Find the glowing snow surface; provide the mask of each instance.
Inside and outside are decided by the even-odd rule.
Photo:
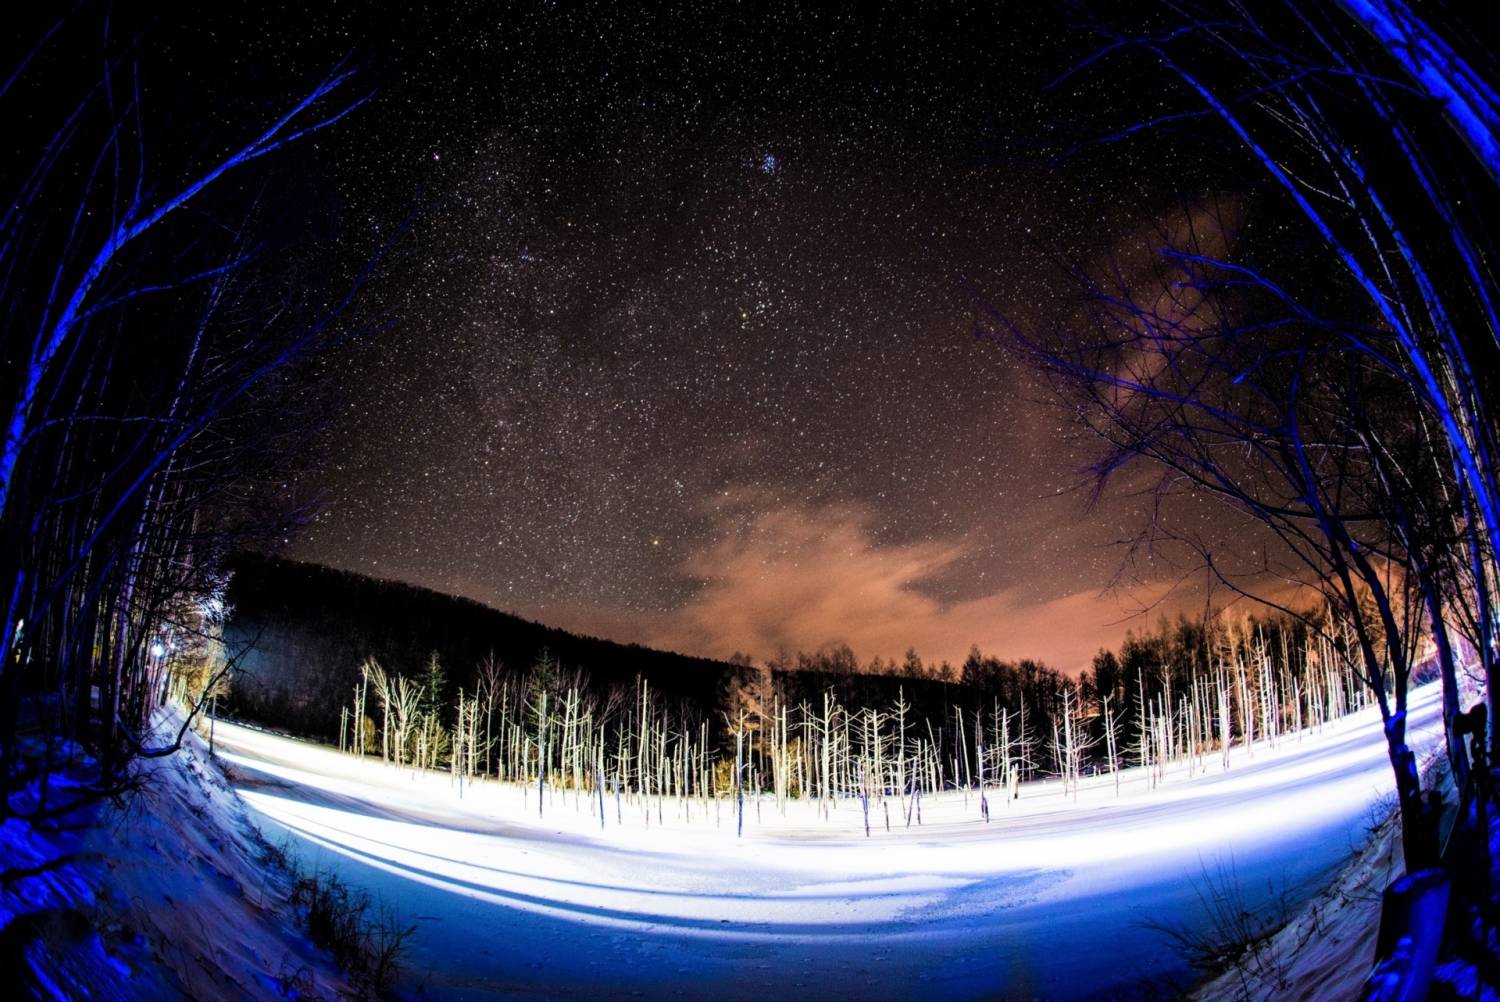
[[[1192,778],[1181,765],[1153,790],[1138,771],[1125,772],[1118,796],[1112,778],[1089,779],[1075,801],[1052,783],[1028,784],[1009,805],[992,791],[987,825],[974,792],[923,797],[921,826],[890,803],[890,832],[881,805],[872,801],[868,839],[858,801],[840,801],[825,821],[816,805],[793,803],[783,818],[772,799],[748,803],[744,838],[735,838],[733,803],[617,803],[607,796],[601,831],[596,797],[550,792],[539,820],[535,788],[483,783],[460,790],[446,774],[416,774],[259,731],[219,723],[217,743],[241,793],[274,841],[285,829],[305,863],[327,868],[394,905],[417,930],[407,956],[402,990],[439,998],[648,996],[776,999],[795,996],[1076,998],[1132,995],[1184,983],[1191,976],[1160,924],[1207,927],[1201,896],[1232,882],[1251,908],[1299,902],[1317,891],[1365,839],[1378,803],[1391,803],[1392,778],[1374,708],[1322,729],[1233,752],[1227,773],[1216,764]],[[1440,693],[1435,684],[1413,692],[1410,742],[1420,750],[1441,736]]]

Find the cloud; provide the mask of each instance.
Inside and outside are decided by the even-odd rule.
[[[923,588],[967,553],[963,541],[879,545],[871,536],[868,516],[853,506],[810,507],[786,505],[753,513],[722,512],[716,539],[690,555],[680,570],[700,583],[696,596],[652,626],[648,644],[722,658],[739,649],[764,660],[781,648],[811,650],[829,642],[847,642],[861,658],[898,657],[911,645],[927,660],[947,659],[957,664],[975,643],[986,653],[1008,658],[1033,657],[1070,671],[1084,666],[1101,646],[1116,646],[1128,627],[1148,625],[1133,614],[1165,597],[1162,610],[1179,608],[1165,585],[1144,586],[1125,595],[1082,592],[1060,596],[1043,594],[1028,581],[980,597],[944,604]],[[1044,568],[1037,568],[1037,583],[1053,579]]]

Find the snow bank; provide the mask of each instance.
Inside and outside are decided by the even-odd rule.
[[[1203,1000],[1253,1000],[1271,998],[1327,999],[1357,999],[1373,966],[1384,890],[1404,869],[1398,818],[1391,810],[1368,844],[1325,891],[1288,918],[1286,926],[1250,951],[1224,973],[1196,989],[1192,998]]]
[[[7,990],[18,988],[38,998],[92,999],[241,998],[253,999],[337,997],[349,987],[325,955],[296,932],[286,902],[291,876],[266,864],[260,834],[199,739],[190,733],[176,755],[137,763],[136,772],[143,788],[120,805],[94,802],[43,826],[9,818],[0,827],[0,969],[7,975]],[[49,805],[64,802],[71,781],[65,775],[53,777]],[[159,739],[171,740],[181,717],[164,713],[158,727]],[[16,800],[34,803],[39,792],[34,786]]]

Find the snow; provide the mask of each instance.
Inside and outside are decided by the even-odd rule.
[[[13,817],[0,824],[0,968],[9,978],[6,990],[45,999],[228,998],[269,999],[337,996],[349,987],[329,959],[296,931],[286,900],[291,875],[266,866],[259,833],[199,739],[189,732],[176,755],[135,763],[142,789],[119,804],[90,800],[51,824],[31,824]],[[156,740],[171,741],[182,718],[169,710],[157,718]],[[76,784],[64,773],[52,777],[49,807],[56,807]],[[12,800],[20,808],[35,806],[35,785]]]
[[[1392,801],[1392,783],[1378,716],[1372,708],[1312,732],[1234,751],[1228,771],[1213,763],[1193,777],[1180,764],[1153,790],[1139,771],[1126,772],[1119,795],[1108,776],[1087,781],[1075,798],[1053,783],[1028,784],[1014,803],[991,791],[992,824],[980,819],[978,795],[950,792],[922,798],[922,825],[909,826],[893,801],[889,833],[880,804],[871,803],[868,839],[858,800],[839,802],[825,821],[817,804],[793,802],[784,818],[772,800],[748,801],[744,838],[736,838],[732,803],[635,802],[607,797],[601,831],[596,795],[550,792],[540,819],[535,788],[489,783],[458,785],[447,774],[417,773],[220,721],[219,748],[234,786],[269,833],[288,832],[305,866],[325,867],[398,908],[416,929],[406,960],[401,990],[439,998],[584,997],[600,993],[730,999],[815,991],[840,995],[1087,998],[1183,989],[1193,975],[1164,926],[1205,929],[1204,886],[1228,879],[1249,909],[1295,908],[1317,894],[1354,857]],[[1435,684],[1413,692],[1409,724],[1412,747],[1432,746],[1441,736],[1440,693]]]
[[[1366,846],[1327,889],[1306,903],[1296,914],[1284,915],[1286,925],[1227,971],[1195,990],[1192,997],[1204,1000],[1282,998],[1319,999],[1357,999],[1374,963],[1384,889],[1402,873],[1403,865],[1398,814],[1392,809]]]

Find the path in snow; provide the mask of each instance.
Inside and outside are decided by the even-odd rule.
[[[826,822],[811,804],[793,804],[784,819],[769,800],[748,812],[744,838],[736,840],[730,803],[716,825],[712,805],[666,803],[650,808],[607,800],[602,832],[594,799],[552,793],[539,820],[535,789],[485,782],[462,790],[445,774],[419,774],[243,727],[218,723],[218,745],[238,788],[274,842],[286,831],[306,864],[328,868],[395,905],[416,928],[401,987],[439,998],[650,996],[781,1001],[788,993],[877,997],[1104,997],[1182,985],[1192,976],[1158,923],[1204,926],[1205,875],[1234,886],[1253,909],[1298,904],[1320,889],[1366,838],[1378,804],[1392,804],[1392,778],[1374,708],[1311,733],[1232,753],[1231,767],[1190,778],[1180,768],[1153,791],[1136,771],[1127,772],[1119,795],[1109,778],[1088,782],[1076,802],[1051,783],[1027,784],[1017,802],[991,801],[992,823],[982,822],[976,793],[923,797],[923,825],[907,828],[893,801],[889,833],[880,806],[871,804],[872,837],[865,838],[859,802],[841,802]],[[1430,745],[1441,736],[1440,688],[1432,684],[1412,694],[1412,746]]]

